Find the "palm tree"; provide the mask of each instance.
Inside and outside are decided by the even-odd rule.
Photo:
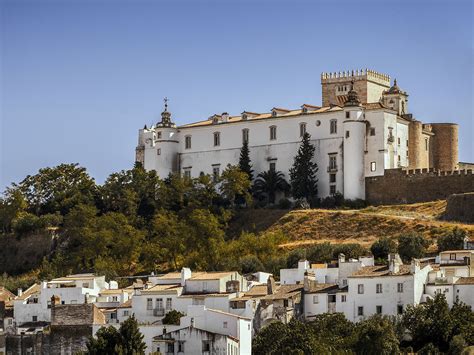
[[[254,187],[253,188],[256,196],[267,196],[270,204],[275,204],[275,197],[277,192],[282,192],[287,193],[290,187],[286,180],[285,181],[284,175],[281,171],[270,170],[262,172],[258,175],[254,183]]]

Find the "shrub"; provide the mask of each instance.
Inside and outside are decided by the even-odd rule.
[[[180,320],[184,315],[184,314],[176,310],[172,310],[167,313],[166,314],[162,321],[163,324],[170,325],[180,325]]]
[[[410,233],[412,234],[401,235],[398,239],[398,252],[403,260],[407,262],[411,261],[414,258],[420,258],[424,256],[426,252],[427,247],[432,243],[427,240],[421,235]]]
[[[373,243],[370,249],[375,259],[386,259],[388,258],[388,254],[396,251],[397,247],[396,243],[393,239],[385,237],[382,237]]]
[[[263,271],[264,267],[262,263],[258,257],[253,255],[249,255],[251,256],[246,256],[241,258],[240,261],[240,270],[242,274],[246,274],[253,273],[259,271]]]
[[[464,240],[467,234],[465,230],[455,227],[450,233],[440,236],[437,240],[438,249],[441,253],[441,251],[452,250],[456,250],[463,249],[464,245]]]

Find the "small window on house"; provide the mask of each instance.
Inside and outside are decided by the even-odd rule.
[[[118,300],[118,296],[113,296],[112,299],[113,302],[117,302]]]
[[[358,308],[358,316],[363,316],[364,314],[364,307],[360,306]]]
[[[272,112],[272,117],[276,117],[277,116],[277,112],[278,111],[274,110]]]
[[[269,170],[273,172],[277,171],[276,170],[276,164],[275,162],[271,162],[269,165]]]
[[[47,308],[50,309],[51,307],[51,302],[49,299],[47,302]]]
[[[167,298],[166,301],[166,309],[168,310],[172,309],[172,298]]]
[[[184,348],[184,341],[179,341],[178,344],[178,353],[184,352],[185,351]]]
[[[32,316],[32,320],[33,322],[37,322],[38,317],[36,316]]]
[[[376,171],[376,162],[371,162],[370,165],[370,171],[372,172]]]
[[[403,283],[397,283],[397,292],[399,293],[403,293]]]
[[[306,123],[300,123],[300,137],[303,137],[306,132]]]
[[[191,136],[186,136],[185,139],[185,149],[191,149]]]
[[[337,121],[336,119],[332,119],[331,121],[330,119],[330,134],[337,134]]]
[[[156,304],[155,308],[161,310],[163,309],[163,299],[161,298],[157,298],[156,300]]]
[[[336,194],[336,186],[334,185],[330,185],[330,194],[332,195]]]
[[[13,323],[13,319],[9,318],[7,323],[9,324],[7,325],[12,325]]]
[[[161,148],[158,148],[157,151],[157,155],[161,155]]]
[[[401,141],[399,137],[398,136],[397,143],[398,141],[398,145],[402,144],[401,143]]]
[[[336,171],[337,169],[337,154],[332,153],[330,154],[329,155],[329,168],[328,166],[329,171]]]
[[[172,342],[168,343],[167,344],[167,353],[174,354],[174,343],[170,343]]]
[[[205,352],[210,352],[210,341],[206,340],[203,340],[202,343],[202,351]]]
[[[147,298],[147,308],[145,309],[150,310],[154,309],[153,308],[153,302],[152,298]]]
[[[321,121],[319,120],[318,119],[315,123],[315,124],[318,128],[321,124]]]
[[[401,160],[401,156],[399,154],[398,156],[398,162],[402,161]]]
[[[243,129],[242,132],[242,143],[248,143],[249,141],[249,129]]]
[[[376,308],[376,313],[378,314],[382,314],[382,307],[381,305],[377,305]]]
[[[213,169],[213,181],[216,182],[218,181],[220,174],[220,167],[218,166],[214,166]]]
[[[456,260],[456,254],[454,253],[450,253],[450,260]]]
[[[157,133],[157,139],[161,139],[162,137],[162,133],[163,132],[159,131]]]
[[[228,326],[228,322],[224,321],[226,322],[223,322],[223,327],[225,330]]]
[[[406,152],[406,156],[408,159],[409,154],[408,149]]]
[[[276,140],[277,134],[277,127],[275,126],[271,126],[270,129],[270,140]]]
[[[129,315],[129,311],[128,310],[124,310],[123,312],[123,316],[126,317],[130,316]]]
[[[406,141],[406,145],[408,148],[409,143],[408,138]]]
[[[348,110],[345,114],[346,119],[347,118],[350,118],[350,113]]]
[[[397,314],[403,314],[403,305],[397,305]]]
[[[110,319],[117,319],[117,314],[115,313],[110,313]]]
[[[428,151],[429,146],[429,142],[428,138],[425,138],[425,150]]]
[[[370,129],[370,136],[375,136],[375,129],[376,128],[372,127]]]
[[[364,294],[364,285],[362,284],[358,284],[358,294]]]
[[[191,177],[191,170],[189,169],[185,169],[184,172],[184,176],[186,179],[190,179]]]
[[[335,173],[331,173],[330,175],[329,173],[329,177],[330,183],[336,183],[336,175]]]
[[[345,134],[346,139],[350,137],[350,131],[347,130]]]
[[[220,132],[214,132],[213,137],[214,135],[214,146],[220,146]]]
[[[318,304],[319,303],[318,296],[319,295],[313,295],[313,304]]]
[[[89,283],[87,282],[85,283],[83,283],[82,286],[84,288],[89,288]]]
[[[382,284],[378,283],[380,284],[376,284],[376,293],[382,293]]]
[[[341,295],[341,302],[346,302],[347,296],[345,295]]]

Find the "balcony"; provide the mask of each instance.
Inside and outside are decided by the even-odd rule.
[[[164,316],[165,314],[165,309],[161,308],[158,308],[153,310],[153,315],[159,317]]]
[[[327,171],[328,172],[337,172],[338,170],[338,166],[335,164],[333,165],[328,166]]]

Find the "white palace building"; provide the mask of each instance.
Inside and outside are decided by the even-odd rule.
[[[433,168],[442,168],[451,161],[457,162],[457,124],[423,124],[408,114],[408,95],[397,86],[396,79],[392,86],[390,76],[366,69],[347,72],[321,74],[322,94],[322,106],[303,104],[299,109],[272,108],[270,112],[260,113],[245,111],[235,117],[227,113],[217,114],[203,121],[177,126],[173,123],[166,104],[160,123],[140,130],[136,155],[137,162],[141,162],[146,170],[155,170],[162,179],[175,171],[192,178],[205,174],[218,175],[230,164],[237,165],[243,141],[248,142],[254,174],[273,169],[283,172],[287,179],[303,134],[307,131],[316,150],[314,159],[318,166],[318,193],[321,198],[340,191],[347,199],[365,198],[365,177],[384,175],[385,169],[404,167],[412,169]],[[448,134],[455,143],[452,147],[441,143]]]

